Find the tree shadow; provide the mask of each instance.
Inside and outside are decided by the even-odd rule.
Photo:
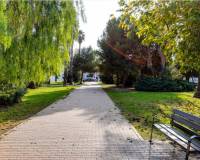
[[[181,151],[174,154],[172,146],[168,144],[162,143],[154,143],[154,145],[150,146],[148,141],[145,141],[135,134],[130,125],[127,121],[120,113],[119,109],[113,106],[113,103],[103,90],[99,89],[99,86],[95,85],[89,87],[84,86],[71,92],[66,98],[62,99],[51,104],[49,100],[49,106],[41,111],[31,118],[33,120],[31,123],[35,123],[33,121],[40,121],[40,126],[35,126],[35,128],[30,128],[37,131],[34,132],[48,132],[43,128],[45,125],[45,123],[53,123],[50,125],[58,125],[57,132],[62,132],[61,128],[58,126],[75,127],[70,129],[77,128],[71,124],[75,121],[74,125],[77,125],[77,127],[84,127],[88,125],[93,126],[93,129],[86,130],[86,132],[89,136],[93,135],[94,137],[82,137],[81,133],[78,134],[79,137],[74,137],[80,140],[76,142],[74,150],[78,150],[77,146],[81,146],[81,142],[86,141],[89,143],[91,139],[92,143],[98,144],[92,148],[92,151],[88,150],[87,146],[83,146],[82,154],[87,153],[84,157],[90,154],[95,154],[94,156],[102,157],[99,159],[110,159],[114,160],[129,159],[153,159],[151,160],[160,159],[164,159],[168,160],[175,159],[183,159],[184,154]],[[29,101],[33,101],[39,98],[40,102],[41,102],[46,98],[53,100],[54,96],[58,94],[66,92],[67,91],[54,91],[50,93],[44,92],[36,95],[32,95],[28,97],[24,103],[29,103]],[[54,115],[56,116],[57,120],[56,124],[54,124]],[[10,117],[10,120],[15,120],[15,117]],[[102,136],[98,139],[95,139],[97,136]],[[46,120],[45,116],[50,116]],[[36,141],[37,139],[37,135],[40,136],[39,134],[36,134]],[[50,129],[47,131],[52,131],[50,126]],[[66,130],[66,137],[68,136]],[[74,134],[77,135],[77,133],[76,134],[74,130]],[[92,135],[91,132],[95,132]]]
[[[184,159],[184,152],[178,148],[175,153],[174,151],[174,147],[169,144],[161,142],[156,142],[152,145],[147,141],[135,139],[127,139],[121,135],[119,134],[112,133],[111,131],[107,131],[104,136],[106,144],[103,155],[102,156],[103,158],[110,154],[110,155],[111,159],[121,159],[118,157],[123,156],[124,159],[134,159],[141,160],[139,159],[152,160],[171,160],[173,159],[180,160]],[[111,154],[109,153],[113,153],[115,154]]]
[[[102,99],[99,94],[106,94],[102,91],[98,89],[100,88],[94,85],[90,87],[83,87],[71,93],[67,98],[60,101],[52,105],[35,116],[45,116],[51,114],[56,114],[60,112],[70,112],[77,109],[77,117],[84,117],[83,120],[92,123],[97,123],[101,126],[108,128],[104,132],[104,134],[101,148],[100,150],[97,146],[96,150],[98,150],[97,155],[104,159],[109,156],[113,160],[121,159],[122,156],[125,159],[147,159],[151,160],[158,159],[166,160],[177,159],[184,159],[184,152],[181,150],[177,150],[175,153],[172,145],[161,142],[156,142],[151,146],[148,141],[145,141],[138,138],[133,138],[127,135],[127,136],[120,133],[116,133],[112,131],[112,127],[122,128],[127,122],[121,114],[118,108],[113,108],[113,105],[110,101],[110,104],[104,103]],[[107,101],[108,96],[104,101]],[[84,98],[86,101],[82,102]],[[104,104],[106,106],[106,110],[105,108]],[[67,122],[67,116],[66,119]]]
[[[11,105],[13,106],[8,106],[1,108],[0,113],[1,116],[0,119],[1,122],[12,121],[24,120],[40,111],[53,103],[57,103],[57,99],[65,98],[72,89],[68,89],[70,90],[64,90],[45,92],[47,91],[36,93],[38,94],[29,95],[23,98],[23,101],[17,104]],[[64,95],[66,96],[63,96]]]

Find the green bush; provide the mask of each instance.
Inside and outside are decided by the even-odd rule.
[[[108,84],[113,84],[114,82],[112,75],[100,75],[100,78],[103,83]]]
[[[23,97],[27,90],[25,88],[22,88],[18,89],[15,93],[13,98],[13,102],[16,103],[20,102],[22,97]]]
[[[22,88],[17,90],[11,90],[4,92],[6,93],[1,92],[3,93],[0,93],[0,103],[1,107],[3,104],[3,106],[8,105],[12,105],[12,104],[20,102],[22,97],[26,92],[26,89]]]
[[[188,81],[178,80],[165,79],[159,78],[145,77],[138,80],[138,81],[135,86],[135,89],[139,91],[157,91],[172,92],[189,91],[193,91],[195,89],[195,85],[192,83],[186,82]]]
[[[133,87],[134,82],[135,84],[136,79],[134,75],[129,75],[126,80],[124,85],[126,86],[124,87]]]
[[[13,85],[12,84],[7,82],[8,81],[0,80],[0,91],[4,92],[12,89],[13,87]]]
[[[9,105],[10,103],[10,94],[1,93],[0,96],[0,105]]]

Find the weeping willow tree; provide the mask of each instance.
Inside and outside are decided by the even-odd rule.
[[[9,46],[10,38],[7,31],[7,18],[5,14],[6,7],[6,3],[5,1],[1,1],[0,6],[0,53],[3,53],[6,47],[7,48]],[[4,60],[3,62],[3,56],[4,55],[0,54],[0,69],[2,70],[4,63],[3,65]],[[2,77],[2,72],[0,72],[0,77]],[[3,88],[1,87],[0,87],[0,88]],[[3,85],[0,85],[1,86]]]
[[[1,1],[0,6],[0,49],[3,50],[3,49],[8,47],[10,44],[10,36],[8,35],[7,26],[7,18],[5,14],[6,7],[6,3],[5,1]]]
[[[44,1],[29,0],[27,1],[0,1],[0,42],[1,46],[0,55],[0,81],[5,83],[12,84],[17,87],[26,85],[29,81],[41,82],[47,80],[51,75],[60,73],[63,68],[63,63],[69,61],[69,50],[73,41],[72,33],[74,28],[77,24],[76,11],[73,0],[59,1],[60,0]]]

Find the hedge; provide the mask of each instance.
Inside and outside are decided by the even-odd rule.
[[[165,79],[159,78],[146,77],[142,78],[136,82],[135,89],[138,91],[155,91],[172,92],[189,91],[193,91],[195,89],[195,85],[186,81],[182,80],[177,80]]]
[[[108,84],[113,84],[114,82],[112,75],[100,75],[100,78],[103,83]]]

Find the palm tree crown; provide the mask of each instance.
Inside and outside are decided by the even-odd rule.
[[[85,35],[83,31],[81,30],[79,30],[78,40],[79,46],[79,55],[81,51],[81,45],[82,43],[85,39]]]

